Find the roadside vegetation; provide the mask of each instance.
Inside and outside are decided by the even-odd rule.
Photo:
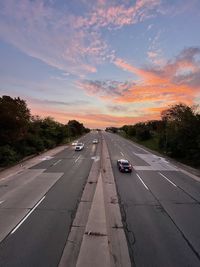
[[[9,96],[2,96],[0,99],[0,166],[3,167],[15,163],[28,156],[39,153],[45,150],[53,148],[56,146],[69,142],[85,133],[89,132],[90,130],[84,127],[83,124],[75,120],[71,120],[65,125],[60,123],[56,121],[51,117],[41,118],[38,116],[32,116],[28,107],[25,101],[19,98],[12,98]]]
[[[184,104],[181,103],[174,105],[165,110],[161,112],[161,120],[152,120],[150,121],[137,123],[133,125],[125,125],[120,128],[111,127],[105,130],[118,133],[130,139],[151,149],[159,152],[182,162],[191,166],[199,168],[200,166],[200,115],[195,106],[188,106]]]

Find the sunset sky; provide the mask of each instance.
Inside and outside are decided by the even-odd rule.
[[[25,100],[33,115],[50,116],[60,122],[65,123],[74,118],[86,126],[92,128],[97,127],[118,126],[160,118],[160,112],[171,105],[181,102],[191,105],[200,103],[200,0],[71,0],[0,0],[0,95],[9,95],[13,97],[19,97]]]

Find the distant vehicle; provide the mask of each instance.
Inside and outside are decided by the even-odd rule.
[[[72,146],[77,146],[79,141],[73,141],[72,144]]]
[[[129,161],[125,159],[120,159],[118,160],[117,161],[117,165],[120,172],[124,172],[128,173],[127,172],[131,173],[133,168]]]
[[[94,139],[93,142],[93,144],[97,144],[98,143],[98,139]]]
[[[84,148],[84,144],[82,143],[78,143],[75,147],[75,151],[80,151]]]

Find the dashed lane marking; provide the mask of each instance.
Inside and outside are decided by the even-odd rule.
[[[57,164],[63,160],[60,159],[54,163],[53,166],[57,165]]]
[[[142,179],[139,175],[140,174],[136,174],[137,176],[140,180],[146,189],[149,190],[149,189]]]
[[[79,156],[75,161],[75,163],[78,161],[81,156],[80,154]]]
[[[14,234],[15,232],[23,223],[32,213],[39,205],[45,198],[47,196],[44,196],[32,209],[22,220],[12,231],[11,234]]]
[[[177,185],[175,184],[164,175],[163,174],[159,172],[160,175],[164,178],[175,187],[177,187]]]

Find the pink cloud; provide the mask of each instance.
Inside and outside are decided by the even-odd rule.
[[[4,0],[1,4],[0,17],[0,37],[15,46],[22,51],[30,56],[34,57],[41,60],[49,65],[70,73],[78,75],[86,74],[92,72],[96,72],[96,66],[101,60],[102,55],[104,55],[107,48],[106,44],[98,33],[94,31],[87,31],[82,28],[76,29],[73,24],[76,19],[77,18],[60,10],[53,9],[50,5],[46,5],[44,1],[40,0],[34,1],[23,0],[19,1],[9,0]],[[86,61],[85,59],[87,55],[88,59]]]
[[[31,110],[33,115],[38,115],[42,117],[46,117],[49,116],[62,123],[65,124],[70,120],[74,119],[84,124],[84,126],[91,128],[103,128],[111,126],[117,127],[121,127],[125,124],[133,124],[140,121],[145,121],[149,119],[149,114],[148,114],[141,116],[133,117],[135,116],[116,116],[108,114],[100,113],[92,113],[90,110],[90,113],[82,114],[84,113],[79,113],[77,112],[76,114],[69,112],[58,112],[53,110],[49,110],[37,109],[32,108]],[[156,119],[159,117],[156,115],[152,115],[152,119]]]
[[[102,5],[98,5],[96,9],[95,8],[89,13],[87,17],[80,17],[76,19],[76,28],[83,27],[93,27],[97,28],[102,27],[107,27],[111,29],[114,28],[120,28],[126,25],[134,24],[145,20],[154,15],[154,11],[160,6],[160,0],[136,0],[135,4],[128,7],[124,5],[116,5],[112,4],[109,6],[104,4]]]
[[[96,72],[96,66],[104,61],[111,52],[108,46],[100,34],[100,27],[112,28],[121,28],[122,26],[137,23],[146,19],[150,14],[154,13],[155,9],[160,5],[160,0],[137,0],[135,4],[129,5],[118,5],[113,1],[109,2],[102,0],[97,1],[94,5],[88,4],[88,11],[82,16],[74,15],[65,10],[59,10],[55,8],[45,0],[34,0],[36,1],[24,0],[19,1],[11,0],[2,0],[0,12],[0,38],[12,44],[25,53],[63,71],[78,75],[84,75]],[[86,0],[83,4],[87,5]]]

